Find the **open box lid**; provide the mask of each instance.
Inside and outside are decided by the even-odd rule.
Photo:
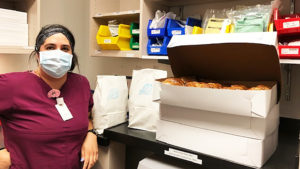
[[[207,34],[195,35],[173,36],[168,46],[168,55],[172,71],[175,77],[188,76],[196,76],[203,79],[216,80],[243,81],[278,81],[278,102],[280,99],[281,75],[277,47],[276,48],[277,40],[277,36],[276,32],[260,32],[258,33],[243,33],[221,34]]]

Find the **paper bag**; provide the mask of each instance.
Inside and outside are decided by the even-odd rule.
[[[153,101],[153,91],[155,91],[153,87],[157,85],[154,85],[155,79],[163,78],[167,78],[167,72],[162,70],[150,69],[144,69],[140,70],[134,70],[133,73],[130,89],[128,106],[129,110],[129,126],[127,127],[133,128],[155,132],[156,130],[156,125],[159,118],[159,104],[154,102]]]
[[[126,110],[128,99],[128,90],[126,78],[125,76],[102,76],[98,75],[97,78],[97,85],[93,96],[94,102],[94,106],[92,111],[94,128],[101,134],[105,128],[111,127],[122,123],[126,121],[126,115],[127,111]]]

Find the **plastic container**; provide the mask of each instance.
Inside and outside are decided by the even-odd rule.
[[[279,45],[278,48],[279,53],[279,57],[282,59],[300,59],[300,46],[293,46]]]
[[[171,38],[167,36],[166,36],[162,38],[158,38],[158,39],[163,40],[163,45],[161,46],[151,46],[157,42],[156,38],[152,38],[148,40],[147,49],[148,56],[149,55],[167,55],[167,47],[169,42]]]
[[[181,25],[184,24],[179,22],[182,22],[177,20],[171,19],[170,19],[167,26],[167,34],[170,38],[171,37],[174,35],[184,35],[185,33],[185,25]]]
[[[299,16],[300,14],[287,15],[283,16],[279,16],[278,9],[274,9],[274,14],[273,12],[275,26],[277,31],[279,37],[280,36],[286,34],[299,34],[300,36],[300,18]]]
[[[195,26],[193,28],[192,34],[202,34],[203,33],[203,29],[201,27]]]
[[[139,23],[136,23],[132,22],[130,26],[130,32],[132,36],[138,36],[139,34]]]
[[[139,36],[133,36],[130,40],[130,48],[134,50],[139,50]]]
[[[130,40],[131,36],[130,31],[130,26],[128,25],[120,24],[119,27],[118,32],[118,36],[114,37],[111,37],[111,36],[108,26],[104,25],[100,25],[99,29],[96,36],[97,42],[101,49],[104,50],[131,50],[130,47]]]
[[[149,20],[147,29],[147,33],[148,37],[152,38],[155,37],[162,37],[167,36],[167,27],[169,20],[170,19],[166,19],[166,20],[165,24],[163,28],[151,29],[150,30],[150,26],[152,22],[152,20]]]
[[[180,22],[181,21],[170,19],[167,26],[167,33],[169,37],[170,35],[170,37],[174,35],[182,35],[186,34],[185,31],[185,27],[181,27]],[[186,26],[195,27],[193,26],[198,26],[200,27],[201,25],[202,20],[201,22],[201,20],[189,17],[188,17],[186,21]]]

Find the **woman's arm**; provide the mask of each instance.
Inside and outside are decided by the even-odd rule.
[[[88,169],[92,168],[98,159],[98,150],[97,137],[94,133],[90,132],[88,132],[82,146],[81,152],[81,156],[84,161],[83,169]],[[88,130],[93,129],[92,119],[91,117],[91,113],[89,113],[89,123]]]
[[[0,149],[0,169],[9,169],[11,164],[10,155],[10,154],[6,149],[2,149],[1,151]]]

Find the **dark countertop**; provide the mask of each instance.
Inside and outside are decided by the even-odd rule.
[[[155,133],[141,130],[131,129],[126,126],[128,126],[127,122],[122,124],[118,125],[104,130],[103,136],[99,137],[98,141],[102,144],[109,144],[108,140],[111,140],[123,143],[130,146],[144,150],[150,151],[158,155],[164,155],[164,151],[172,148],[186,152],[198,155],[198,158],[202,160],[203,164],[198,166],[197,168],[221,169],[251,169],[248,167],[241,165],[228,161],[189,150],[171,145],[155,140]],[[262,168],[263,169],[298,169],[298,145],[300,124],[300,120],[297,120],[285,118],[281,118],[280,120],[279,135],[278,146],[275,152]]]

